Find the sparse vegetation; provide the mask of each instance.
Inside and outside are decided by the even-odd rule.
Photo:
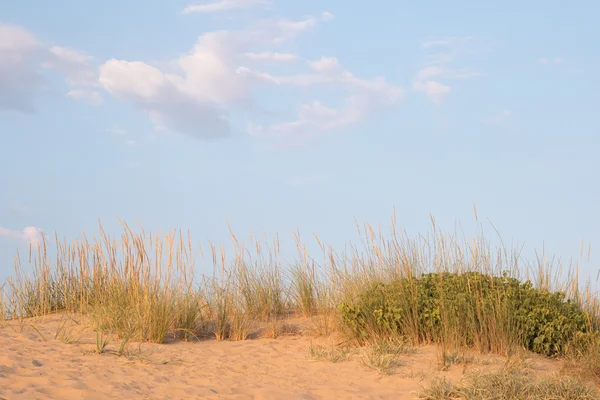
[[[94,351],[98,354],[102,354],[105,350],[110,341],[110,337],[106,335],[102,332],[100,331],[96,331],[96,338]]]
[[[451,351],[449,352],[442,352],[441,368],[445,370],[456,364],[460,364],[465,365],[473,363],[475,357],[465,355],[464,353],[460,353],[456,351]]]
[[[329,346],[320,345],[316,345],[311,343],[309,350],[310,357],[314,360],[326,360],[335,363],[342,361],[347,360],[351,352],[350,348],[347,346],[343,347],[339,347],[332,344]]]
[[[452,384],[448,379],[436,379],[421,393],[420,398],[428,400],[516,400],[595,400],[600,398],[596,390],[575,378],[567,376],[557,376],[537,378],[530,371],[514,366],[509,366],[497,372],[475,373],[468,375],[466,380],[459,384]]]
[[[394,374],[397,368],[405,364],[399,357],[400,353],[398,352],[398,348],[393,348],[386,346],[371,345],[363,348],[360,360],[366,366],[379,372],[383,375],[390,375]]]

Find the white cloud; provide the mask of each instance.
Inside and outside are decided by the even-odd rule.
[[[543,58],[539,59],[539,62],[542,64],[556,64],[563,63],[564,61],[564,59],[560,57],[556,57],[552,59],[547,58]]]
[[[39,228],[32,226],[25,227],[22,231],[17,231],[8,229],[0,226],[0,237],[3,237],[24,242],[25,243],[35,245],[41,243],[43,236],[43,231]]]
[[[264,125],[249,123],[248,132],[253,136],[275,141],[286,146],[301,146],[308,140],[333,130],[354,125],[362,121],[381,110],[394,104],[400,99],[401,92],[399,89],[389,88],[389,93],[385,95],[385,90],[369,92],[359,90],[345,99],[343,106],[336,108],[326,106],[317,100],[301,105],[296,119],[287,122]]]
[[[85,101],[91,104],[96,105],[102,104],[103,100],[99,92],[93,90],[77,89],[73,89],[67,92],[66,96],[75,100]]]
[[[91,93],[85,95],[79,91],[81,86],[97,86],[97,76],[95,70],[90,64],[92,58],[75,50],[59,46],[46,46],[30,32],[17,26],[0,23],[0,85],[0,108],[14,109],[25,112],[32,112],[36,109],[33,104],[33,97],[44,88],[44,77],[41,72],[45,69],[52,69],[58,71],[64,76],[67,83],[75,89],[68,93],[69,97],[97,102],[99,98]]]
[[[428,52],[426,64],[433,65],[447,64],[452,62],[459,56],[465,53],[468,53],[474,39],[472,36],[464,36],[462,37],[453,37],[440,40],[424,41],[426,42],[421,43],[421,48]]]
[[[321,13],[321,18],[323,21],[327,21],[331,20],[335,18],[333,14],[327,11]]]
[[[0,23],[0,70],[0,108],[13,109],[25,112],[33,112],[35,108],[32,101],[33,95],[43,88],[43,79],[36,66],[39,64],[44,48],[34,35],[22,28],[17,26]]]
[[[310,88],[316,100],[323,90],[332,90],[344,100],[341,106],[324,105],[318,100],[306,103],[301,106],[296,119],[292,121],[266,124],[262,121],[255,121],[248,130],[260,137],[283,136],[305,136],[307,131],[319,133],[360,122],[382,109],[397,104],[403,91],[380,77],[364,79],[355,75],[343,67],[336,57],[325,57],[295,65],[291,73],[285,73],[284,66],[302,57],[281,50],[290,41],[315,27],[319,22],[332,19],[332,13],[324,12],[317,17],[309,16],[299,20],[279,19],[255,22],[252,29],[208,32],[201,35],[190,50],[178,58],[153,65],[142,60],[112,59],[105,61],[96,69],[94,58],[76,50],[61,46],[44,46],[30,33],[19,28],[11,28],[11,41],[0,43],[0,71],[11,59],[10,74],[0,74],[0,108],[4,95],[10,94],[10,106],[25,110],[34,91],[40,89],[34,84],[42,68],[51,68],[62,73],[70,87],[65,96],[99,105],[109,95],[117,100],[133,104],[150,118],[157,130],[166,130],[204,139],[221,138],[230,134],[229,114],[240,109],[246,111],[265,111],[260,115],[273,114],[261,109],[255,97],[256,89],[262,86],[276,87],[279,91]],[[212,12],[266,3],[262,1],[223,0],[189,7],[188,12]],[[273,67],[272,63],[278,63],[276,73],[262,68]],[[25,58],[28,54],[40,58],[34,62]],[[12,82],[17,82],[18,90],[10,90]],[[22,91],[24,102],[17,102]],[[120,133],[119,127],[110,130]]]
[[[444,99],[451,91],[450,87],[437,81],[429,80],[427,81],[418,81],[414,82],[413,87],[414,90],[425,93],[430,99],[436,103],[441,103]]]
[[[466,36],[464,37],[456,37],[440,40],[423,42],[420,46],[424,49],[437,48],[442,48],[441,52],[428,55],[428,60],[425,67],[418,71],[413,83],[413,90],[424,94],[434,102],[440,104],[450,93],[452,89],[449,85],[440,81],[450,79],[464,79],[483,75],[481,73],[465,69],[456,69],[448,67],[454,60],[457,55],[464,52],[461,46],[468,42],[472,41],[474,37]]]
[[[287,53],[271,52],[265,52],[255,53],[249,52],[244,55],[250,60],[256,61],[277,62],[292,62],[297,60],[300,58],[296,55]]]
[[[237,63],[244,59],[250,43],[260,39],[259,34],[234,31],[218,31],[202,34],[189,52],[174,61],[181,73],[177,74],[164,72],[142,61],[109,60],[100,67],[100,85],[117,98],[132,103],[148,114],[158,129],[180,132],[193,137],[207,139],[223,137],[229,135],[230,129],[229,123],[223,110],[228,106],[242,105],[250,102],[250,80],[238,71]]]
[[[302,106],[296,121],[264,125],[250,122],[248,132],[256,136],[265,137],[303,135],[304,131],[323,132],[360,121],[379,109],[395,104],[401,97],[401,88],[390,85],[383,78],[361,79],[344,69],[335,57],[325,57],[308,63],[309,70],[305,73],[285,74],[274,74],[260,70],[260,65],[275,61],[286,62],[300,58],[295,55],[279,52],[271,48],[291,39],[316,25],[316,19],[309,17],[299,21],[281,20],[263,22],[253,29],[242,31],[216,31],[203,34],[189,52],[174,61],[180,73],[168,73],[141,61],[110,60],[100,67],[100,84],[115,97],[133,103],[149,114],[158,128],[184,133],[198,138],[221,137],[229,134],[229,124],[224,110],[242,108],[247,110],[255,108],[254,89],[258,86],[270,85],[282,89],[298,87],[312,87],[346,92],[344,106],[338,109],[329,108],[316,101]],[[252,69],[242,63],[251,61],[255,64]]]
[[[417,81],[421,81],[429,79],[443,74],[443,69],[439,67],[428,67],[419,71],[417,75]]]
[[[278,44],[282,43],[287,40],[294,38],[298,36],[304,32],[311,29],[315,27],[317,22],[314,17],[310,17],[303,20],[298,21],[284,20],[280,20],[276,22],[275,27],[279,30],[280,34],[272,40],[273,43]]]
[[[454,37],[438,40],[434,40],[422,42],[421,45],[422,48],[443,47],[447,47],[454,46],[458,44],[470,41],[474,39],[472,36],[464,36],[460,37]]]
[[[205,97],[202,92],[193,93],[194,81],[188,87],[182,77],[163,73],[159,70],[142,62],[134,62],[122,61],[113,59],[100,66],[100,75],[99,82],[107,91],[117,98],[131,102],[147,113],[158,129],[166,129],[183,133],[196,138],[212,139],[227,136],[230,132],[230,125],[208,93]]]
[[[381,110],[394,105],[402,98],[402,88],[388,84],[384,78],[363,79],[358,78],[344,68],[335,57],[324,57],[319,60],[308,63],[314,73],[309,73],[284,76],[269,76],[271,80],[283,87],[287,86],[304,88],[313,87],[326,87],[347,92],[342,107],[335,108],[327,106],[317,100],[301,105],[296,119],[287,122],[267,124],[249,124],[248,131],[253,136],[285,143],[285,146],[292,145],[296,146],[302,144],[308,139],[336,129],[350,126],[358,123]]]
[[[231,10],[238,9],[244,9],[249,8],[260,5],[268,4],[268,2],[264,0],[222,0],[213,2],[187,6],[183,11],[183,13],[211,13]]]
[[[251,135],[265,138],[291,140],[293,141],[298,140],[302,141],[310,136],[316,136],[332,129],[350,125],[358,121],[364,116],[361,107],[352,104],[348,104],[344,107],[339,109],[330,108],[325,106],[319,101],[315,100],[313,102],[301,105],[298,115],[296,120],[290,122],[280,123],[265,126],[259,125],[249,124],[248,130]],[[351,103],[350,99],[347,103]]]
[[[321,59],[313,61],[309,61],[308,64],[310,68],[318,72],[329,73],[339,70],[341,66],[337,58],[333,57],[322,57]]]
[[[52,68],[61,71],[65,76],[68,83],[75,86],[79,85],[84,86],[97,86],[97,70],[89,65],[93,61],[93,57],[87,55],[76,50],[59,46],[53,46],[49,48],[49,56],[47,61],[43,63],[44,68]]]
[[[455,70],[441,67],[437,66],[432,66],[421,69],[417,74],[416,81],[423,81],[428,80],[435,77],[440,77],[454,79],[463,79],[475,77],[482,76],[482,74],[478,72],[462,69],[464,70]]]
[[[514,114],[512,110],[506,109],[497,112],[487,117],[486,117],[481,121],[487,124],[494,124],[494,125],[503,123],[504,122]]]
[[[438,104],[442,102],[447,95],[451,92],[451,88],[449,86],[432,79],[433,78],[443,76],[445,72],[441,67],[433,66],[435,67],[427,67],[419,71],[413,84],[413,90],[423,93],[433,101]]]

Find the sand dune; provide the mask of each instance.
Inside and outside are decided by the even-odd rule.
[[[440,371],[438,360],[439,351],[434,346],[417,348],[417,354],[402,356],[406,364],[398,368],[394,375],[384,376],[360,363],[357,355],[336,363],[311,360],[308,349],[311,343],[331,344],[334,338],[315,338],[305,335],[282,336],[276,339],[258,339],[239,342],[207,340],[196,342],[171,342],[163,345],[130,343],[126,356],[116,356],[119,340],[110,341],[104,354],[95,354],[96,336],[83,324],[68,324],[70,336],[78,339],[77,343],[67,344],[56,335],[65,319],[60,316],[50,316],[23,326],[14,321],[0,329],[0,397],[6,399],[224,399],[251,400],[270,399],[415,399],[422,386],[435,376],[447,377],[455,381],[463,376],[465,365],[454,365],[447,371]],[[467,368],[498,368],[504,360],[496,356],[478,356]],[[535,357],[532,362],[533,367],[542,371],[551,371],[559,367],[558,363]]]

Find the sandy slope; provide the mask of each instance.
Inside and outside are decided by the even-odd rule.
[[[114,355],[118,342],[111,342],[104,354],[94,354],[95,336],[82,325],[74,325],[71,334],[79,338],[78,344],[66,344],[54,338],[63,317],[53,316],[23,328],[16,323],[0,328],[0,399],[16,399],[249,399],[414,399],[422,386],[427,384],[433,376],[445,376],[457,381],[463,374],[463,366],[454,366],[448,371],[439,371],[436,347],[420,347],[417,354],[402,357],[408,362],[392,376],[383,376],[361,364],[356,356],[347,361],[335,363],[309,360],[308,348],[313,338],[298,335],[269,339],[248,340],[243,342],[218,342],[211,340],[191,343],[175,342],[162,345],[134,344],[129,347],[129,357]],[[500,357],[487,356],[478,358],[469,368],[496,368],[503,362]],[[554,369],[558,366],[546,360],[536,359],[532,364],[541,371]],[[320,339],[321,344],[333,339]]]

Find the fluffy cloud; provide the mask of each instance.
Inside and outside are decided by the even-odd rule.
[[[279,20],[263,22],[256,29],[236,31],[216,31],[203,34],[189,52],[174,61],[179,73],[168,73],[141,61],[110,60],[101,66],[99,82],[112,95],[124,101],[130,102],[148,113],[157,126],[199,138],[214,138],[226,136],[230,131],[227,115],[223,110],[234,111],[238,108],[249,110],[255,107],[254,90],[260,86],[273,86],[281,90],[288,88],[299,88],[332,89],[346,93],[343,107],[331,108],[317,100],[301,105],[296,120],[266,125],[254,123],[248,123],[248,132],[255,137],[295,140],[299,138],[320,133],[359,122],[378,109],[395,104],[401,96],[400,88],[390,85],[383,78],[361,79],[345,69],[335,57],[326,57],[306,62],[307,73],[285,74],[274,74],[261,70],[261,66],[276,62],[288,62],[301,59],[296,55],[277,51],[277,47],[315,26],[317,22],[315,18],[309,17],[299,21]],[[244,64],[249,61],[253,63],[253,68]]]
[[[100,84],[114,96],[133,103],[146,112],[158,128],[178,131],[193,137],[210,139],[227,136],[231,130],[225,117],[221,114],[216,105],[208,96],[194,96],[191,90],[182,82],[183,77],[166,74],[156,68],[142,62],[132,62],[113,60],[107,62],[100,67]]]
[[[16,231],[5,228],[0,226],[0,237],[3,237],[24,242],[25,243],[35,245],[41,243],[43,236],[43,231],[36,227],[32,226],[26,227],[21,231]]]
[[[263,0],[221,0],[219,1],[195,5],[190,5],[186,7],[182,12],[186,14],[191,13],[211,13],[231,10],[238,9],[243,9],[248,8],[259,5],[267,4],[267,1]]]
[[[451,88],[437,81],[431,80],[425,81],[417,81],[413,83],[413,89],[419,92],[422,92],[434,102],[438,104],[442,102],[447,95],[451,92]]]
[[[316,18],[311,16],[298,20],[278,19],[255,22],[250,29],[208,32],[201,35],[188,52],[159,66],[142,60],[112,59],[103,62],[97,67],[94,58],[76,50],[60,46],[46,46],[24,29],[0,24],[2,37],[11,39],[0,43],[0,106],[32,111],[31,98],[42,87],[43,81],[40,71],[52,69],[61,73],[70,87],[66,97],[99,105],[103,102],[102,93],[119,101],[132,104],[149,117],[158,129],[181,133],[198,139],[213,139],[225,137],[231,134],[230,118],[238,112],[253,121],[248,123],[248,134],[268,140],[274,139],[294,141],[358,123],[383,109],[395,105],[401,98],[402,90],[386,81],[383,77],[362,78],[348,71],[336,57],[323,57],[305,61],[298,55],[284,51],[294,39],[333,17],[332,13],[325,12]],[[276,89],[280,92],[301,90],[311,94],[312,99],[302,101],[296,117],[289,121],[278,122],[254,120],[257,116],[274,115],[273,110],[263,110],[258,102],[257,91],[264,87]],[[266,2],[254,0],[223,0],[188,7],[187,12],[214,12],[222,10],[247,7]],[[333,103],[325,104],[318,99],[324,95]],[[293,62],[294,66],[287,74],[285,68]],[[331,93],[340,98],[333,100]],[[274,113],[286,113],[280,109]],[[276,73],[268,69],[275,67]]]
[[[91,57],[85,55],[75,50],[57,46],[46,46],[27,30],[17,26],[5,24],[0,24],[0,76],[0,108],[11,109],[26,112],[34,112],[33,98],[44,86],[43,68],[56,70],[63,74],[67,83],[75,88],[66,95],[78,99],[95,102],[99,102],[99,94],[92,91],[84,91],[77,87],[84,86],[95,86],[97,79],[95,69],[90,66]]]
[[[340,69],[341,67],[339,62],[337,58],[333,57],[322,57],[321,59],[313,61],[309,61],[308,64],[310,68],[318,72],[330,73]]]

